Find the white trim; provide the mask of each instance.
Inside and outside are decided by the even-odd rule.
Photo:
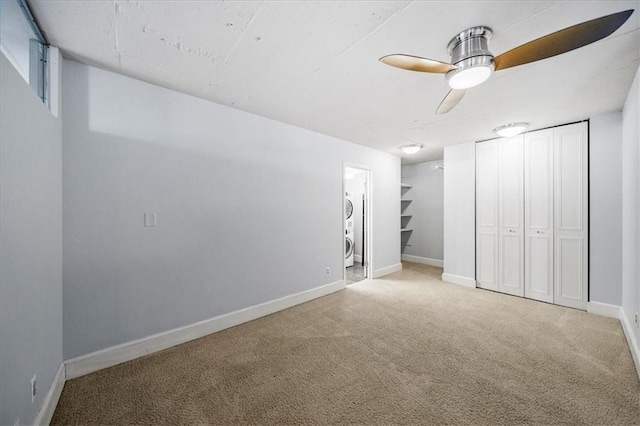
[[[587,312],[589,313],[606,317],[618,319],[620,315],[621,306],[607,304],[599,302],[589,301],[587,304]]]
[[[49,110],[54,117],[58,118],[61,107],[61,79],[62,57],[58,48],[50,45],[47,49],[47,55],[48,55],[46,67],[47,77],[47,84],[45,88],[48,92],[45,96]]]
[[[341,290],[345,288],[345,282],[341,280],[312,289],[280,298],[205,320],[104,349],[65,361],[67,379],[72,379],[143,356],[162,350],[208,335],[309,301]]]
[[[398,264],[388,266],[380,269],[376,270],[373,271],[373,278],[380,278],[389,274],[403,270],[402,269],[402,264],[400,263],[396,263]]]
[[[344,237],[346,233],[345,213],[346,209],[346,175],[345,166],[343,162],[342,173],[342,189],[341,196],[343,205],[341,218],[342,230],[341,234],[343,238],[342,239],[342,249],[341,254],[342,264],[341,273],[342,279],[346,286],[346,260],[345,256],[346,250],[346,240]]]
[[[640,348],[634,332],[634,328],[625,314],[622,308],[619,311],[619,319],[623,330],[626,337],[629,348],[636,368],[636,372],[640,379]]]
[[[416,263],[428,265],[443,268],[443,260],[429,258],[411,255],[406,254],[402,254],[401,260]]]
[[[33,423],[35,425],[49,425],[53,417],[66,380],[65,368],[65,364],[61,363],[55,376],[51,386]]]
[[[354,253],[353,255],[354,261],[355,262],[362,262],[362,256]]]
[[[442,281],[463,286],[472,288],[476,288],[476,280],[472,278],[465,277],[446,273],[442,273]]]
[[[365,178],[366,186],[365,209],[366,213],[365,222],[368,222],[364,233],[366,253],[363,253],[369,260],[365,266],[365,276],[375,278],[375,273],[373,259],[374,221],[373,206],[374,191],[373,190],[373,169],[368,165],[354,163],[343,161],[342,172],[342,193],[343,205],[342,212],[345,212],[346,202],[345,198],[346,186],[346,177],[345,168],[349,168],[358,169],[365,172]],[[345,243],[343,239],[342,258],[342,276],[346,283],[346,260],[344,256],[346,250]],[[342,220],[342,235],[344,235],[346,230],[346,225],[345,220]]]

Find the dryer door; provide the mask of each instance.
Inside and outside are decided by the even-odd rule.
[[[349,258],[353,253],[353,243],[351,239],[352,238],[346,237],[345,240],[345,258]]]
[[[345,201],[345,220],[346,220],[350,219],[353,213],[353,205],[350,199],[347,198]]]

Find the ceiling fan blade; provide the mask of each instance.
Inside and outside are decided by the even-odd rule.
[[[448,112],[452,109],[459,103],[466,93],[466,90],[461,90],[451,89],[447,94],[442,101],[436,110],[436,114],[440,115]]]
[[[431,59],[409,55],[399,54],[393,54],[382,57],[379,60],[384,63],[396,67],[408,70],[423,72],[436,73],[444,74],[459,67],[448,63],[447,63]]]
[[[605,38],[617,30],[630,17],[634,10],[630,9],[592,20],[566,28],[524,44],[500,55],[495,58],[495,71],[500,70],[541,60],[571,51]]]

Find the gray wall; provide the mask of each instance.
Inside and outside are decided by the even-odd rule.
[[[622,144],[622,303],[623,313],[627,318],[630,324],[634,326],[634,315],[640,312],[640,174],[640,135],[639,126],[640,118],[639,99],[640,89],[639,85],[640,73],[640,68],[636,75],[623,109]],[[640,341],[640,328],[635,327],[636,341]]]
[[[475,142],[470,142],[444,148],[444,273],[470,280],[475,280]]]
[[[62,360],[62,264],[61,163],[61,126],[59,120],[54,118],[33,91],[4,56],[0,54],[0,178],[0,314],[0,425],[13,425],[18,418],[23,425],[32,422],[39,410]],[[32,405],[30,396],[30,380],[37,374],[38,394]]]
[[[622,156],[622,112],[614,112],[590,118],[589,158],[590,202],[589,293],[589,300],[619,306],[621,302],[622,270],[622,178],[621,166]]]
[[[397,202],[399,198],[400,162],[398,157],[206,101],[81,64],[65,61],[64,75],[63,126],[64,323],[64,354],[67,359],[343,279],[343,161],[371,167],[373,175],[373,270],[400,263]],[[143,227],[143,212],[157,213],[157,227]]]
[[[406,227],[413,229],[409,238],[410,246],[404,247],[403,254],[423,258],[442,261],[443,257],[444,224],[443,220],[444,210],[444,174],[442,169],[434,169],[435,164],[442,164],[442,161],[434,161],[402,166],[402,181],[410,184],[414,187],[408,190],[403,198],[414,200],[407,207],[404,213],[413,215],[408,221]]]

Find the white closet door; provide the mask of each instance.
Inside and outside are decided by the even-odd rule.
[[[523,134],[506,139],[498,140],[498,194],[499,206],[498,210],[499,228],[499,254],[498,291],[505,293],[524,297],[524,278],[523,207],[524,200],[523,193]]]
[[[498,140],[493,140],[476,144],[476,227],[477,231],[476,246],[476,279],[478,287],[493,290],[498,290]]]
[[[553,193],[553,141],[554,129],[548,129],[525,134],[524,144],[525,148],[525,254],[525,297],[546,302],[553,303],[554,280],[553,263]]]
[[[588,211],[587,129],[586,122],[554,128],[554,158],[555,166],[554,222],[555,226],[554,233],[555,240],[554,249],[555,259],[554,266],[555,288],[554,303],[560,305],[586,310],[587,299]]]

